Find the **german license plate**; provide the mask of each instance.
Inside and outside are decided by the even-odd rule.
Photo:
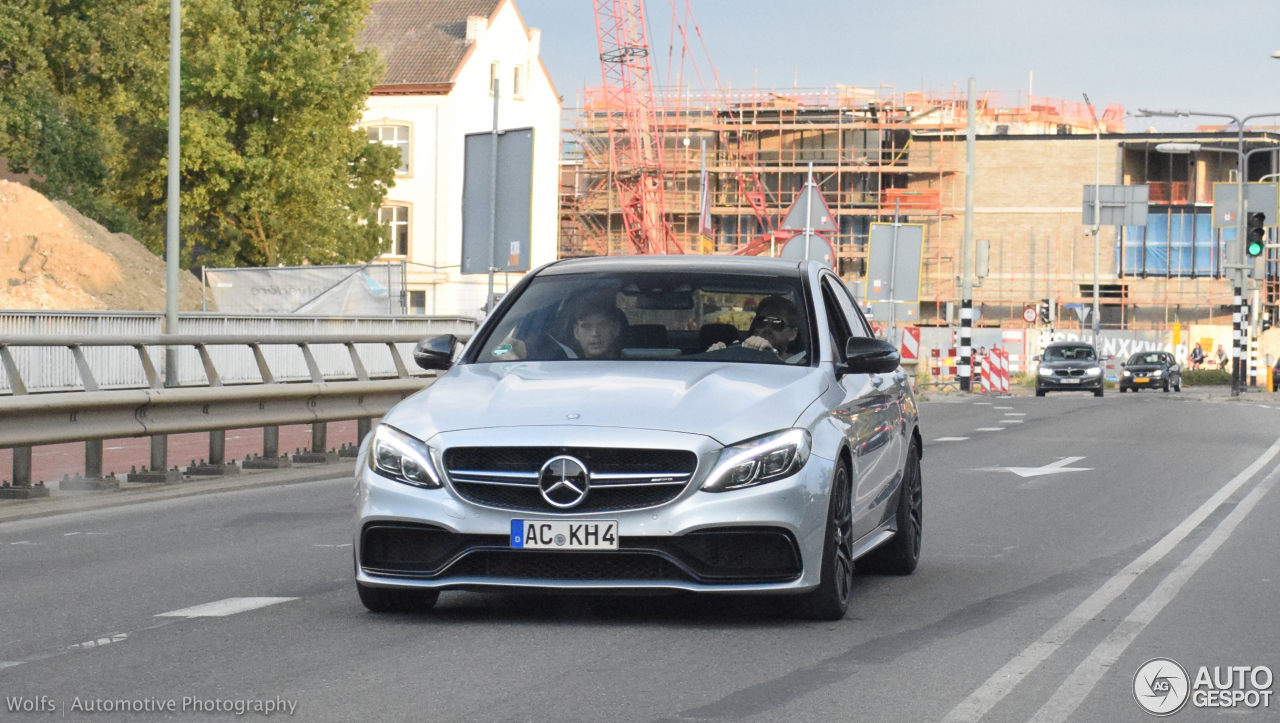
[[[617,534],[618,522],[608,520],[529,520],[513,519],[511,523],[510,542],[512,548],[535,549],[596,550],[616,550],[618,546]]]
[[[1148,383],[1150,378],[1146,377],[1137,377],[1136,376],[1135,381],[1139,383]]]
[[[1059,381],[1066,384],[1079,384],[1081,380],[1073,378],[1064,378]]]

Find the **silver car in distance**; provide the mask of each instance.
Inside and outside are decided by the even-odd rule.
[[[839,619],[847,611],[855,570],[909,575],[918,563],[922,531],[921,444],[916,403],[894,346],[874,338],[855,300],[837,276],[815,262],[723,257],[665,256],[564,260],[532,272],[504,298],[457,358],[452,335],[424,340],[414,352],[420,367],[445,371],[431,386],[398,404],[364,442],[357,470],[356,581],[360,599],[373,612],[428,610],[443,590],[587,592],[679,591],[792,595],[799,613],[814,619]]]

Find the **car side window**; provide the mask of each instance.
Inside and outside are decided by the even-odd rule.
[[[852,334],[835,291],[831,288],[831,284],[824,278],[822,282],[822,293],[826,314],[828,327],[833,346],[833,357],[837,360],[843,360],[848,340]]]
[[[852,295],[844,284],[831,275],[823,275],[822,280],[824,288],[835,298],[839,313],[844,320],[850,336],[857,337],[868,337],[872,335],[862,316]]]

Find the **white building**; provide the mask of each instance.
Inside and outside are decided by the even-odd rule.
[[[380,212],[383,221],[392,223],[395,241],[387,260],[407,260],[410,314],[479,316],[486,301],[487,275],[461,275],[462,203],[465,134],[492,130],[493,117],[492,80],[498,79],[500,128],[534,127],[534,165],[530,259],[533,269],[556,258],[558,245],[558,162],[560,139],[560,99],[539,56],[540,30],[527,28],[511,0],[380,0],[374,3],[359,41],[361,47],[377,47],[388,72],[368,100],[362,123],[372,139],[401,148],[402,164]],[[495,286],[500,292],[518,279],[499,274]]]

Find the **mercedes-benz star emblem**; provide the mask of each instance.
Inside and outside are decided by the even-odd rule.
[[[572,508],[582,503],[589,491],[589,474],[584,464],[575,458],[568,456],[557,456],[547,461],[541,468],[539,478],[539,486],[541,494],[548,504],[560,509]]]

